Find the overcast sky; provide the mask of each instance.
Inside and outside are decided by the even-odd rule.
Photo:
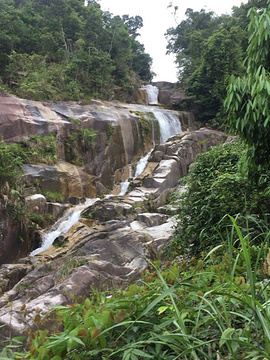
[[[199,12],[203,8],[214,11],[218,16],[225,13],[230,14],[232,6],[239,6],[242,2],[247,4],[247,0],[98,0],[103,11],[108,11],[115,15],[122,15],[127,14],[131,16],[138,15],[142,17],[144,26],[140,31],[141,36],[137,40],[144,44],[146,52],[153,58],[153,65],[152,70],[157,74],[153,81],[168,81],[173,82],[177,81],[177,71],[174,62],[174,57],[166,55],[166,48],[167,42],[164,35],[168,28],[177,26],[173,13],[173,9],[168,7],[170,1],[174,6],[178,6],[177,19],[178,24],[184,17],[187,7]]]

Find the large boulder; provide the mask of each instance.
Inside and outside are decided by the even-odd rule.
[[[47,191],[56,192],[60,193],[65,200],[72,197],[84,198],[82,197],[92,198],[96,197],[97,193],[95,188],[92,183],[92,179],[90,175],[83,171],[82,167],[81,167],[62,161],[53,166],[49,166],[30,164],[26,164],[23,168],[25,173],[31,182],[33,183],[37,182],[42,189]]]
[[[180,105],[182,101],[188,99],[187,95],[185,93],[185,87],[183,84],[179,83],[173,83],[162,81],[158,82],[154,82],[153,85],[155,85],[159,90],[158,100],[160,104],[165,105],[165,106],[176,107]]]

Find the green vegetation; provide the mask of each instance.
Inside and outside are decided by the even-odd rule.
[[[88,150],[94,146],[96,137],[97,135],[97,131],[90,129],[90,130],[86,128],[80,128],[80,129],[72,132],[66,139],[65,144],[65,148],[66,160],[77,165],[82,165],[83,163],[83,154],[85,154]]]
[[[19,171],[21,164],[22,166],[22,162],[21,158],[14,153],[9,145],[3,141],[0,141],[0,189],[7,184],[9,184],[9,187],[15,185],[18,180]]]
[[[150,140],[152,136],[152,132],[153,122],[155,118],[153,113],[144,112],[136,111],[131,111],[131,113],[133,113],[139,117],[139,121],[141,129],[141,133],[144,141],[150,136]]]
[[[244,225],[247,216],[252,215],[256,216],[256,222],[253,230],[257,229],[259,221],[269,221],[270,185],[269,187],[270,174],[261,173],[265,180],[265,183],[260,184],[255,184],[253,180],[247,176],[242,163],[242,156],[246,150],[244,145],[238,141],[234,141],[231,143],[214,147],[206,153],[199,155],[194,163],[190,168],[189,174],[181,182],[188,187],[179,201],[178,220],[178,227],[176,231],[176,235],[171,248],[181,252],[185,252],[190,248],[191,253],[197,253],[201,251],[206,251],[220,242],[220,235],[226,236],[227,228],[229,219],[224,215],[229,214],[233,216],[238,216],[238,222]]]
[[[56,330],[45,330],[40,316],[36,318],[37,331],[31,333],[24,344],[20,338],[11,340],[10,344],[2,351],[1,358],[6,359],[54,360],[69,359],[117,360],[170,359],[198,360],[202,359],[235,360],[249,359],[258,360],[270,360],[270,314],[269,310],[270,246],[269,214],[270,202],[269,141],[269,47],[270,9],[264,0],[251,0],[246,4],[234,9],[234,17],[225,16],[217,17],[212,13],[187,11],[188,19],[180,24],[175,30],[171,30],[171,51],[178,53],[178,61],[183,67],[182,77],[188,81],[188,90],[194,97],[199,109],[207,105],[209,98],[209,107],[202,111],[202,120],[207,121],[215,119],[222,106],[229,75],[242,72],[241,56],[247,46],[246,21],[245,15],[252,5],[257,5],[260,10],[251,11],[250,33],[245,77],[231,78],[226,103],[229,114],[230,127],[240,135],[240,139],[220,146],[198,156],[184,182],[187,188],[181,199],[175,194],[170,196],[179,202],[175,239],[167,251],[168,262],[159,260],[143,273],[141,279],[123,289],[101,292],[93,289],[90,297],[81,302],[73,297],[73,305],[55,307]],[[82,259],[82,263],[71,260],[57,274],[60,280],[70,273],[74,267],[83,265],[86,260]],[[9,160],[10,150],[3,145],[2,152]],[[15,175],[6,163],[8,176],[13,180]],[[120,33],[115,33],[117,41],[121,41]],[[129,22],[129,31],[133,30],[133,23]],[[3,187],[8,179],[2,178]]]
[[[32,229],[38,226],[44,226],[50,222],[50,216],[48,216],[32,213],[27,210],[25,204],[25,191],[28,186],[27,179],[23,176],[22,165],[26,163],[36,163],[40,162],[51,165],[57,162],[57,139],[52,135],[45,136],[35,135],[16,143],[8,144],[3,141],[0,141],[0,188],[1,196],[4,201],[5,207],[15,221],[23,226],[21,227],[27,226]],[[52,199],[57,197],[60,200],[59,194],[51,197]],[[39,188],[38,183],[35,187]]]
[[[144,25],[140,16],[130,17],[125,14],[122,18],[102,11],[97,1],[93,0],[88,1],[88,6],[84,6],[84,0],[64,0],[46,1],[2,0],[0,4],[1,17],[0,32],[0,85],[6,90],[24,98],[39,100],[78,100],[87,97],[98,97],[107,99],[112,95],[113,89],[120,86],[127,92],[132,90],[141,80],[150,81],[153,75],[150,69],[153,60],[145,52],[144,46],[137,40],[138,30]]]
[[[248,56],[246,60],[247,67],[245,76],[241,78],[232,76],[228,88],[228,94],[225,104],[228,111],[229,123],[232,131],[236,132],[240,137],[248,145],[248,164],[250,173],[257,170],[253,167],[263,168],[269,171],[270,169],[269,161],[270,151],[270,102],[269,98],[270,94],[269,60],[270,42],[270,12],[268,7],[257,13],[255,9],[250,10],[249,39],[248,52]]]
[[[249,0],[247,4],[243,4],[239,7],[234,7],[231,16],[227,15],[218,16],[212,11],[207,12],[203,9],[200,11],[194,11],[189,8],[186,12],[186,19],[182,21],[176,28],[171,28],[167,30],[168,42],[168,53],[175,53],[179,70],[179,80],[186,84],[186,92],[192,101],[198,116],[201,121],[205,123],[209,123],[213,126],[220,126],[226,121],[226,117],[223,106],[223,102],[226,96],[226,89],[231,75],[238,76],[243,76],[247,64],[243,64],[248,42],[248,30],[247,32],[248,19],[247,15],[250,8],[255,7],[259,9],[267,8],[267,0]],[[256,46],[252,49],[256,53]],[[265,50],[265,55],[269,52]]]
[[[140,125],[141,131],[140,131],[142,135],[144,143],[147,143],[145,142],[151,143],[153,139],[153,135],[155,134],[159,134],[160,130],[159,128],[159,124],[154,115],[152,112],[131,111],[130,112],[136,114],[134,115],[138,116]]]
[[[45,136],[41,135],[31,135],[28,139],[22,140],[16,143],[11,144],[11,151],[15,154],[20,157],[23,163],[44,163],[50,165],[54,165],[57,161],[57,138],[53,135],[49,135]]]
[[[64,201],[64,199],[63,195],[59,192],[54,192],[47,190],[40,189],[40,193],[45,196],[46,200],[50,202],[60,202],[60,203]]]
[[[223,256],[218,256],[215,248],[203,258],[178,259],[161,267],[159,261],[143,274],[141,280],[123,290],[115,290],[109,293],[94,291],[91,296],[80,303],[76,302],[69,307],[61,306],[55,308],[59,331],[38,330],[30,335],[29,342],[29,350],[19,353],[16,347],[21,345],[19,339],[14,343],[2,351],[2,359],[34,359],[51,360],[72,359],[77,360],[84,359],[121,359],[128,360],[151,359],[157,360],[168,359],[220,359],[224,360],[259,359],[269,359],[270,344],[269,291],[269,232],[262,234],[264,241],[258,246],[249,235],[244,236],[232,217],[232,236],[228,235],[228,243],[222,247]],[[233,246],[233,232],[237,233],[240,246]]]

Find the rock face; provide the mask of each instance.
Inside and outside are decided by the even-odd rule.
[[[1,198],[0,200],[0,264],[11,262],[15,258],[20,254],[13,250],[18,247],[18,238],[21,232],[20,224],[14,222],[13,218],[8,214],[6,210],[5,203]],[[22,252],[22,257],[24,254]]]
[[[166,142],[155,147],[147,167],[143,173],[131,183],[129,192],[123,196],[116,196],[97,201],[83,212],[81,219],[66,233],[59,236],[56,242],[61,246],[56,247],[53,245],[38,255],[22,258],[18,264],[8,265],[3,265],[0,270],[0,285],[3,294],[0,300],[0,323],[8,326],[0,328],[0,335],[4,338],[24,333],[30,327],[34,327],[37,313],[42,317],[47,315],[53,305],[66,305],[72,301],[71,297],[82,298],[88,295],[91,288],[104,288],[104,286],[121,286],[129,280],[137,278],[141,270],[146,268],[148,259],[155,260],[165,244],[173,237],[173,219],[169,216],[170,212],[166,205],[167,196],[174,190],[180,177],[186,174],[189,166],[200,152],[206,151],[211,147],[226,140],[226,135],[220,132],[207,129],[201,129],[194,132],[173,137]]]
[[[154,141],[157,145],[160,141],[160,131],[152,108],[133,104],[123,104],[118,102],[110,103],[96,100],[83,104],[71,102],[53,104],[20,99],[14,96],[0,96],[0,129],[1,139],[9,143],[25,141],[33,135],[53,135],[57,141],[57,151],[58,161],[55,165],[40,163],[24,164],[24,171],[31,185],[38,184],[37,192],[49,192],[60,193],[65,201],[74,198],[94,197],[111,192],[122,181],[127,180],[130,176],[128,169],[135,166],[137,160],[147,154],[152,148]],[[0,243],[0,263],[12,261],[11,252],[13,251],[13,260],[29,249],[31,244],[23,239],[21,226],[15,224],[5,206],[5,199],[1,204],[0,235],[2,239]],[[71,159],[67,149],[67,142],[80,132],[94,131],[96,133],[92,146],[83,147],[79,140],[74,141],[68,148],[75,151],[76,159]],[[193,115],[189,113],[173,113],[179,123],[181,117],[187,124],[193,121]],[[55,218],[61,212],[60,207],[46,205]],[[35,195],[34,191],[26,195]],[[24,240],[23,244],[20,238]]]
[[[71,197],[77,197],[79,198],[84,197],[91,198],[96,197],[97,193],[96,189],[93,185],[91,176],[84,172],[82,168],[66,162],[60,162],[54,166],[49,166],[30,164],[24,165],[23,168],[25,173],[32,182],[38,181],[41,187],[47,190],[54,192],[58,192],[62,195],[65,200]]]
[[[40,179],[44,190],[59,189],[68,197],[73,196],[89,196],[85,194],[93,193],[93,186],[98,193],[111,191],[115,184],[115,175],[129,164],[132,164],[151,150],[153,141],[159,143],[159,131],[152,132],[150,119],[153,114],[151,108],[133,104],[107,103],[96,100],[87,105],[80,105],[74,102],[53,104],[20,99],[14,96],[0,97],[0,132],[3,140],[10,143],[17,142],[28,138],[32,135],[54,135],[57,139],[59,164],[49,167],[42,164],[26,165],[25,169],[27,176]],[[96,131],[96,137],[93,145],[84,150],[79,154],[81,165],[72,166],[64,163],[71,161],[67,157],[65,145],[67,138],[80,130],[87,130]],[[191,114],[179,112],[178,117],[189,117],[193,122]],[[64,189],[64,181],[70,184],[69,189]],[[92,183],[92,189],[86,187],[85,183]],[[145,115],[140,114],[148,114],[148,123],[145,123]],[[83,173],[89,174],[88,178]]]
[[[188,98],[185,93],[185,89],[183,85],[179,83],[161,82],[155,82],[152,84],[159,88],[159,94],[158,99],[159,103],[163,105],[172,107],[173,108],[179,106],[183,100],[188,99]]]

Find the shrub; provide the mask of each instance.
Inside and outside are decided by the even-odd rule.
[[[189,248],[192,254],[201,251],[205,251],[221,242],[219,233],[224,235],[227,231],[228,219],[225,215],[229,214],[233,216],[239,214],[239,221],[248,214],[255,214],[258,220],[265,218],[269,209],[270,198],[269,189],[264,181],[260,186],[256,186],[245,174],[242,170],[242,156],[245,152],[245,146],[238,141],[235,141],[229,144],[225,144],[212,148],[209,152],[199,155],[195,163],[191,166],[189,174],[182,182],[187,185],[187,190],[182,196],[179,202],[177,219],[178,223],[175,235],[175,239],[169,250],[173,252],[182,252]],[[269,179],[269,173],[264,175]]]
[[[45,163],[51,165],[57,163],[57,140],[55,136],[51,135],[46,136],[38,135],[32,135],[27,139],[11,145],[11,151],[15,154],[19,154],[24,164],[25,163],[39,163],[37,162]]]
[[[97,131],[90,129],[81,129],[71,133],[66,139],[65,145],[66,159],[68,161],[77,165],[82,165],[83,163],[83,156],[88,150],[94,146],[96,137],[97,135]]]
[[[15,185],[16,181],[17,183],[18,176],[20,172],[20,168],[22,164],[22,160],[20,156],[21,155],[15,155],[12,151],[10,146],[3,141],[0,141],[0,188],[7,182],[11,186]]]

